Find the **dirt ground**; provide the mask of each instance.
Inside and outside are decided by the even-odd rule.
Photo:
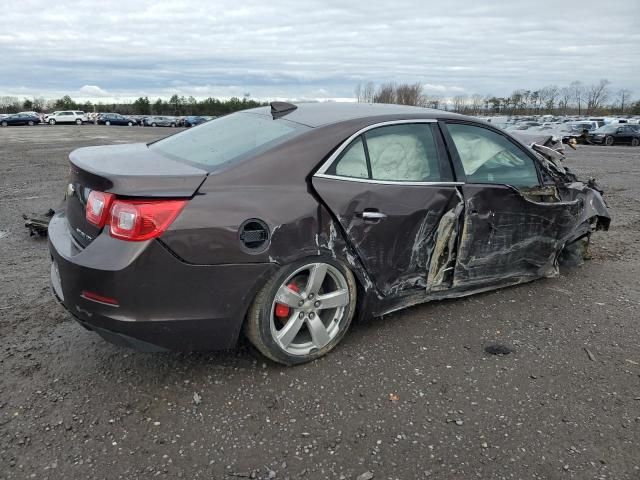
[[[20,216],[24,212],[43,212],[63,199],[68,153],[79,146],[151,140],[172,133],[172,129],[81,126],[0,128],[0,479],[127,479],[152,478],[221,479],[225,478],[392,479],[434,478],[441,479],[640,479],[640,253],[640,148],[583,146],[569,153],[568,163],[581,177],[598,177],[614,217],[611,232],[599,232],[593,237],[592,260],[555,278],[462,299],[432,303],[356,324],[338,348],[324,359],[293,369],[266,362],[243,344],[235,351],[204,354],[145,354],[110,345],[75,323],[53,299],[49,289],[49,257],[45,240],[29,236]],[[516,352],[506,356],[487,355],[483,348],[494,341],[510,345]]]

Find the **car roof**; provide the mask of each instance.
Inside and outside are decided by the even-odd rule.
[[[389,104],[324,102],[320,103],[304,103],[296,104],[296,109],[281,117],[287,120],[303,124],[312,127],[316,127],[343,122],[356,119],[394,116],[405,115],[409,118],[423,118],[427,119],[444,118],[468,118],[463,116],[434,109],[403,105]],[[267,115],[271,116],[271,107],[260,107],[244,111],[248,112]]]

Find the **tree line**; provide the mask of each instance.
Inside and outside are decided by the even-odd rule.
[[[403,83],[387,82],[376,86],[373,82],[359,83],[355,89],[355,96],[358,102],[373,103],[390,103],[419,106],[447,110],[470,115],[527,115],[540,114],[563,115],[640,115],[640,100],[631,100],[632,91],[625,89],[612,90],[610,81],[603,79],[596,83],[587,85],[579,81],[575,81],[566,86],[548,85],[534,90],[520,89],[515,90],[508,96],[502,97],[478,94],[466,95],[461,94],[446,98],[440,95],[429,95],[420,83]]]
[[[195,115],[203,115],[218,116],[245,109],[267,105],[267,103],[257,101],[247,97],[241,98],[233,97],[227,100],[222,100],[210,97],[202,100],[198,100],[192,96],[187,97],[174,95],[168,100],[160,98],[154,101],[150,100],[147,96],[139,98],[132,102],[106,103],[93,103],[89,101],[83,102],[76,102],[68,94],[58,99],[47,100],[42,97],[20,99],[16,97],[8,96],[0,97],[0,113],[16,113],[20,111],[50,112],[57,110],[80,110],[86,112],[115,112],[127,115],[170,115],[174,116]]]

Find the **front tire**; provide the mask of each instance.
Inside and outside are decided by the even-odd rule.
[[[155,122],[151,124],[151,127],[156,127],[157,126]]]
[[[28,124],[29,126],[33,126],[34,125],[34,121],[29,121]]]
[[[76,119],[75,123],[77,124],[75,125],[80,125],[82,124],[82,120],[80,119]]]
[[[636,147],[639,145],[640,145],[640,139],[638,138],[633,138],[631,142],[631,146]]]
[[[56,123],[55,119],[50,119],[48,123],[51,125],[55,125]]]
[[[8,122],[4,121],[2,121],[1,124],[2,127],[6,127],[8,126]]]
[[[106,126],[110,126],[111,124],[111,122],[110,121],[106,121],[105,124]]]
[[[357,293],[355,280],[350,270],[342,264],[330,258],[318,257],[293,263],[280,269],[260,290],[250,308],[245,325],[245,334],[250,341],[262,354],[276,362],[288,365],[294,365],[309,362],[324,355],[333,349],[341,340],[349,328],[355,312]]]
[[[604,142],[606,146],[612,146],[614,143],[614,138],[611,136],[607,136]]]
[[[129,127],[133,126],[133,123],[132,122],[128,122],[127,124]]]

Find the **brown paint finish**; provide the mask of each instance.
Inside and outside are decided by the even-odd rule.
[[[407,185],[369,183],[315,177],[312,182],[315,188],[339,221],[348,241],[357,253],[378,289],[385,295],[408,288],[425,288],[429,262],[430,248],[437,225],[456,194],[454,186]],[[386,216],[385,218],[368,220],[362,216],[365,211],[377,212]]]
[[[609,226],[610,216],[595,183],[579,183],[573,174],[538,158],[521,143],[513,142],[535,160],[547,188],[557,192],[557,200],[537,201],[534,194],[503,185],[463,185],[460,161],[444,122],[457,120],[483,126],[473,119],[437,111],[399,106],[304,104],[282,118],[310,126],[294,138],[219,169],[201,168],[164,157],[140,144],[79,149],[70,155],[72,167],[71,181],[78,195],[67,200],[67,211],[59,211],[51,221],[49,232],[51,254],[58,264],[65,306],[85,325],[110,338],[124,338],[127,345],[137,341],[166,348],[198,349],[227,348],[235,344],[247,311],[259,290],[280,267],[299,260],[331,257],[349,267],[358,281],[358,303],[361,316],[382,314],[428,300],[463,296],[558,273],[558,256],[566,246]],[[436,135],[442,178],[460,183],[419,184],[384,182],[360,182],[315,175],[318,169],[344,141],[369,126],[396,120],[437,120],[444,137]],[[93,189],[136,198],[188,198],[187,205],[163,235],[155,240],[134,243],[112,238],[106,230],[91,230],[83,217],[86,194]],[[263,250],[248,252],[240,240],[240,226],[254,218],[267,225],[271,238]],[[116,298],[122,307],[115,309],[80,298],[85,288]],[[73,233],[78,227],[95,240],[81,242]],[[384,214],[378,218],[365,218],[364,212]],[[255,109],[253,113],[267,116],[269,109]]]

